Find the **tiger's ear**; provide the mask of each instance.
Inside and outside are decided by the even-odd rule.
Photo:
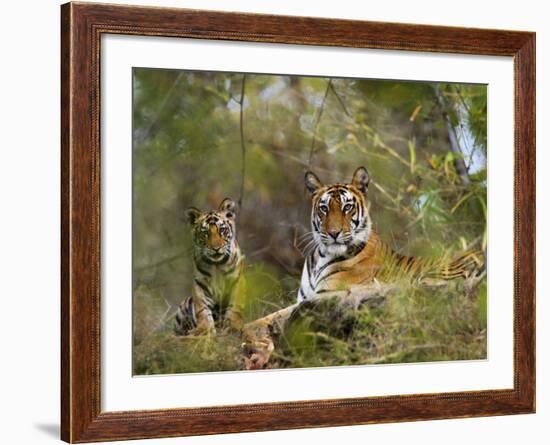
[[[194,207],[189,207],[185,212],[186,217],[189,223],[193,225],[195,224],[197,220],[202,214],[202,212],[198,209]]]
[[[366,168],[361,166],[355,171],[353,177],[352,181],[352,185],[358,189],[364,194],[366,194],[370,180],[370,177]]]
[[[236,203],[230,198],[225,198],[221,203],[219,206],[219,211],[225,212],[225,216],[232,219],[235,217],[235,213]]]
[[[322,182],[319,179],[313,172],[309,171],[308,170],[305,174],[305,184],[308,190],[312,193],[316,192],[315,191],[323,186]]]

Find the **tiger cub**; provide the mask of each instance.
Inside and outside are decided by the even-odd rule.
[[[459,277],[469,276],[474,268],[481,264],[480,253],[470,252],[453,261],[441,259],[432,260],[405,256],[395,253],[390,247],[383,243],[374,230],[369,212],[369,202],[367,198],[367,190],[370,178],[365,167],[359,167],[354,173],[351,183],[324,185],[314,173],[308,171],[305,176],[305,185],[312,195],[311,226],[315,248],[306,258],[303,268],[300,287],[297,296],[298,302],[321,296],[323,293],[347,290],[354,286],[365,285],[375,280],[386,281],[406,278],[423,282],[431,280],[448,280]]]
[[[242,326],[242,316],[245,294],[245,284],[243,272],[244,265],[243,256],[236,241],[235,202],[228,197],[221,202],[217,210],[203,212],[193,206],[186,211],[187,218],[192,227],[194,262],[191,296],[183,300],[177,311],[175,321],[175,332],[179,335],[192,335],[215,334],[217,324],[225,329],[240,330]]]

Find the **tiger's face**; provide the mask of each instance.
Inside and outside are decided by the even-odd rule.
[[[305,176],[306,187],[312,194],[312,201],[311,224],[313,236],[317,244],[321,246],[323,250],[331,255],[344,255],[350,246],[356,246],[368,241],[372,225],[369,213],[369,204],[366,196],[369,180],[368,171],[363,167],[359,167],[354,174],[350,184],[340,184],[324,185],[314,173],[308,171]]]
[[[196,208],[192,207],[186,211],[187,219],[192,224],[193,242],[196,250],[202,256],[213,262],[219,262],[231,255],[235,245],[235,202],[229,198],[225,198],[217,209],[207,212],[203,212]]]

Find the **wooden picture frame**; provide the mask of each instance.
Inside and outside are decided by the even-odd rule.
[[[62,223],[61,272],[61,438],[68,442],[84,442],[271,430],[434,419],[533,413],[535,409],[535,33],[311,18],[83,3],[68,3],[61,6],[61,149],[61,219]],[[514,389],[256,404],[217,407],[118,412],[102,412],[100,401],[100,198],[100,39],[103,34],[118,34],[243,41],[486,55],[510,56],[514,58],[515,81],[514,303]]]

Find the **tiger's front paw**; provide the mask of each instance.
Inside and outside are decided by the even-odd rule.
[[[264,368],[268,363],[274,349],[274,344],[269,326],[256,323],[249,323],[243,327],[243,342],[241,346],[245,370],[255,370]]]

